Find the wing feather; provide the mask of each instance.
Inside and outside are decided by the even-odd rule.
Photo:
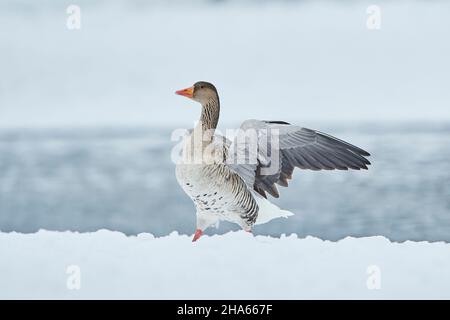
[[[281,121],[270,121],[248,120],[241,125],[241,129],[229,149],[227,157],[235,160],[238,153],[249,155],[254,147],[246,143],[242,144],[237,142],[247,130],[256,130],[257,140],[249,143],[256,143],[256,163],[228,163],[231,169],[240,175],[247,185],[266,198],[266,192],[277,198],[279,194],[276,184],[287,187],[288,181],[292,176],[295,167],[306,170],[345,170],[352,169],[357,170],[366,169],[370,162],[364,157],[371,156],[368,152],[347,142],[322,132],[297,126]],[[278,169],[268,174],[263,174],[263,169],[269,168],[275,160],[279,160]],[[278,137],[278,146],[273,145],[272,137]],[[274,158],[278,155],[278,159]]]

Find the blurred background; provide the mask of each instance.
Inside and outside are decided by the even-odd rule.
[[[132,234],[147,232],[160,236],[175,231],[191,234],[195,227],[195,208],[176,183],[171,150],[178,141],[171,141],[172,130],[192,127],[199,116],[200,106],[173,94],[175,90],[186,87],[199,80],[211,81],[219,90],[222,106],[219,129],[235,128],[246,119],[282,120],[329,133],[369,151],[372,164],[368,172],[313,172],[297,170],[289,189],[281,188],[281,197],[273,202],[297,214],[291,218],[256,227],[254,233],[276,235],[294,233],[335,240],[348,236],[383,235],[394,241],[417,240],[450,241],[450,19],[450,3],[446,1],[200,1],[112,0],[108,1],[0,0],[0,231],[34,232],[40,229],[90,231],[106,228]],[[80,8],[81,29],[69,29],[67,8],[74,3]],[[368,7],[374,4],[380,9],[380,29],[367,28]],[[209,230],[210,234],[236,230],[235,226],[224,222],[218,230]]]

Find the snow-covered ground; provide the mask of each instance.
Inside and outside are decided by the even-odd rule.
[[[222,298],[240,299],[251,298],[263,299],[302,298],[359,298],[363,299],[396,298],[450,298],[450,244],[421,242],[392,243],[384,237],[347,238],[337,242],[324,241],[311,237],[300,239],[295,236],[289,236],[279,239],[252,235],[242,232],[229,233],[221,236],[205,237],[193,244],[188,237],[173,233],[167,237],[155,238],[149,234],[127,237],[123,233],[101,230],[94,233],[80,233],[40,231],[34,234],[0,233],[0,298],[89,298],[203,298],[207,299]]]
[[[77,0],[81,13],[81,30],[70,30],[66,28],[67,10],[70,1],[1,0],[0,5],[0,107],[0,127],[54,127],[135,125],[152,126],[164,124],[173,127],[191,125],[198,117],[199,108],[176,96],[173,92],[198,80],[212,81],[219,90],[222,104],[221,125],[236,123],[252,118],[282,120],[307,125],[309,121],[328,121],[345,123],[439,120],[450,120],[448,83],[450,46],[448,39],[450,1],[390,1],[382,0],[336,1],[166,1],[113,0],[105,1]],[[381,30],[367,29],[368,7],[375,4],[381,9]]]

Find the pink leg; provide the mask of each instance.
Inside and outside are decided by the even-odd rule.
[[[197,229],[192,240],[192,242],[194,242],[198,240],[202,235],[203,233],[201,229]]]

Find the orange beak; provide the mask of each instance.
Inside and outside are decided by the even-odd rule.
[[[181,95],[192,99],[193,97],[194,87],[190,87],[188,88],[176,91],[175,93],[179,95]]]

